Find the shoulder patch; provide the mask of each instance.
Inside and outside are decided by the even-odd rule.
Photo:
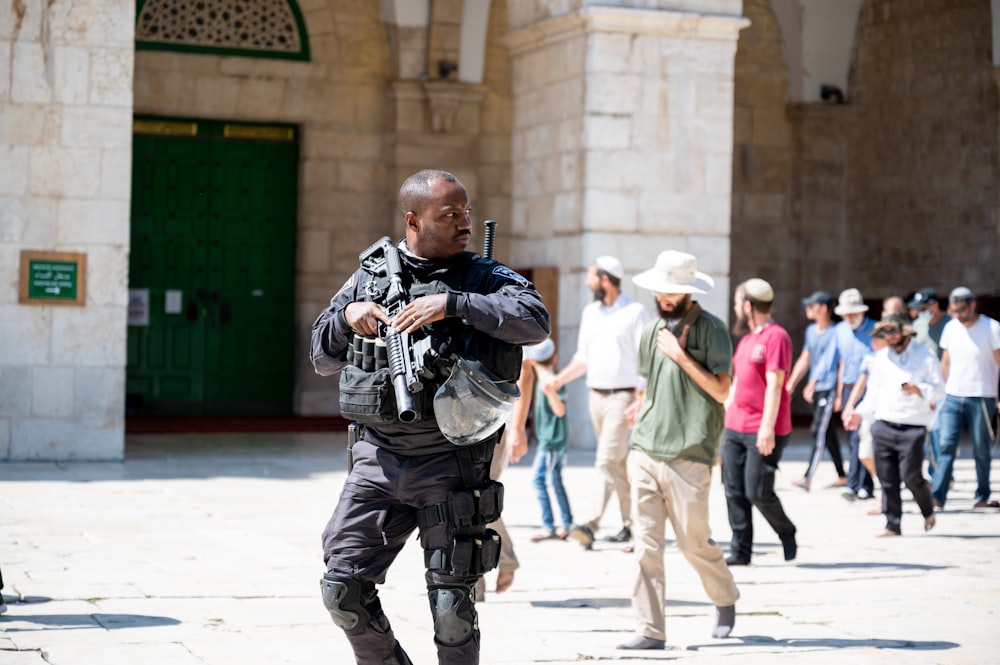
[[[353,287],[356,275],[356,273],[352,273],[351,275],[334,297],[334,298],[342,293],[347,290]]]
[[[530,287],[530,282],[521,275],[504,265],[498,264],[492,269],[491,274],[494,275],[511,280],[525,287]]]

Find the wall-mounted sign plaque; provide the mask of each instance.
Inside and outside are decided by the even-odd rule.
[[[86,293],[86,254],[70,252],[52,252],[21,250],[20,258],[19,302],[33,304],[58,304],[84,306]]]

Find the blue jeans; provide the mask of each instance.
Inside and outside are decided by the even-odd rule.
[[[967,425],[972,437],[977,483],[975,494],[975,501],[988,501],[990,496],[990,476],[991,456],[990,425],[995,415],[996,400],[992,398],[976,397],[960,397],[948,394],[944,400],[938,420],[938,440],[939,450],[936,467],[933,474],[932,485],[932,496],[943,506],[946,500],[949,485],[952,479],[954,463],[963,429]]]
[[[567,495],[563,484],[561,472],[565,456],[564,452],[558,453],[540,450],[535,455],[533,466],[533,478],[542,512],[542,521],[546,530],[554,532],[554,518],[547,486],[547,477],[551,482],[561,514],[564,527],[568,530],[573,522],[572,516]]]

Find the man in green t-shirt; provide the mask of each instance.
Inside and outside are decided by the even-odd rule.
[[[635,284],[654,293],[660,316],[643,330],[639,350],[638,373],[647,380],[647,389],[637,395],[627,414],[636,420],[627,464],[632,484],[636,557],[639,567],[631,601],[641,623],[636,636],[618,649],[665,649],[665,582],[664,559],[665,523],[669,518],[680,550],[699,576],[715,608],[714,638],[729,637],[735,622],[735,603],[740,595],[720,547],[711,538],[708,507],[712,468],[717,458],[724,421],[724,405],[732,380],[732,345],[726,323],[704,311],[691,295],[708,293],[714,285],[712,278],[696,270],[696,258],[689,254],[670,250],[661,252],[654,267],[632,278]]]

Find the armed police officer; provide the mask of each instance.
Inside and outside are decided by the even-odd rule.
[[[312,327],[311,361],[320,375],[340,374],[341,414],[364,423],[363,433],[351,448],[353,464],[338,503],[321,537],[327,572],[321,580],[322,599],[336,625],[344,629],[359,664],[411,664],[380,605],[377,587],[415,527],[424,551],[426,578],[439,664],[478,664],[480,637],[473,593],[476,580],[497,564],[500,537],[485,526],[500,515],[503,486],[489,478],[490,460],[518,391],[515,386],[521,366],[521,346],[541,342],[550,332],[549,316],[533,284],[500,263],[465,250],[471,238],[470,203],[466,189],[452,173],[435,170],[421,170],[401,185],[397,204],[405,222],[405,239],[395,245],[384,239],[361,254],[362,267],[350,277]]]

